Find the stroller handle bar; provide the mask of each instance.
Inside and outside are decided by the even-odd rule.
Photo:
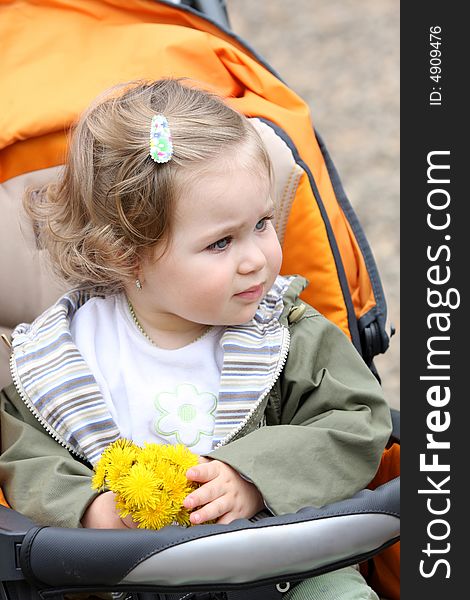
[[[3,556],[12,555],[17,557],[16,573],[0,573],[2,580],[18,579],[18,566],[24,578],[41,590],[130,589],[164,591],[179,589],[231,589],[255,583],[299,579],[365,560],[398,540],[400,528],[399,491],[400,481],[398,477],[373,490],[363,490],[350,499],[319,508],[307,507],[294,514],[269,517],[256,521],[238,520],[228,525],[204,525],[188,528],[170,526],[158,531],[142,530],[105,530],[38,527],[19,515],[16,529],[26,529],[15,531],[14,518],[7,519],[6,513],[18,514],[8,508],[0,510],[0,547]],[[15,544],[17,553],[5,548],[6,543]]]
[[[227,7],[225,0],[169,0],[176,4],[181,4],[187,8],[188,7],[194,10],[215,23],[220,27],[230,30],[230,25]]]

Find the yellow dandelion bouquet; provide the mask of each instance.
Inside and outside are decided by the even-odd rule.
[[[149,443],[141,447],[126,439],[119,439],[107,447],[96,465],[92,483],[92,488],[101,491],[110,490],[116,494],[116,505],[121,517],[131,516],[139,528],[159,529],[167,525],[176,524],[190,527],[190,511],[183,507],[183,499],[200,485],[190,481],[185,476],[189,468],[198,464],[198,456],[182,445],[162,445]]]

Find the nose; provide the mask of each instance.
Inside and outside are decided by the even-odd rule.
[[[244,275],[262,270],[266,265],[267,263],[265,254],[260,246],[253,242],[244,244],[242,252],[239,259],[238,270],[239,273]]]

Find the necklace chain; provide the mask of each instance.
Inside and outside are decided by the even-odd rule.
[[[138,329],[142,334],[150,343],[156,347],[159,347],[151,337],[147,333],[140,322],[136,315],[134,308],[128,297],[127,302],[130,314],[134,322]],[[195,343],[207,334],[212,327],[213,326],[208,325],[203,331],[200,335],[189,343]]]
[[[133,320],[135,324],[144,337],[154,345],[157,346],[157,345],[150,337],[146,332],[137,317],[135,313],[134,308],[132,304],[128,298],[127,297],[127,302],[130,313]]]

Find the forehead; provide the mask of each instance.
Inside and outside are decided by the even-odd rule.
[[[241,153],[237,156],[227,156],[209,160],[204,163],[200,163],[184,171],[181,175],[179,189],[176,195],[177,205],[184,203],[188,195],[193,195],[198,192],[202,194],[209,191],[219,192],[226,191],[240,182],[250,181],[252,185],[259,189],[271,188],[271,174],[270,169],[258,155]]]
[[[205,165],[201,172],[187,179],[176,199],[175,212],[175,226],[184,223],[202,223],[216,220],[225,221],[255,217],[258,213],[272,209],[271,193],[271,184],[269,173],[264,166],[255,163],[249,164],[238,164],[234,161],[212,161],[212,163]]]

